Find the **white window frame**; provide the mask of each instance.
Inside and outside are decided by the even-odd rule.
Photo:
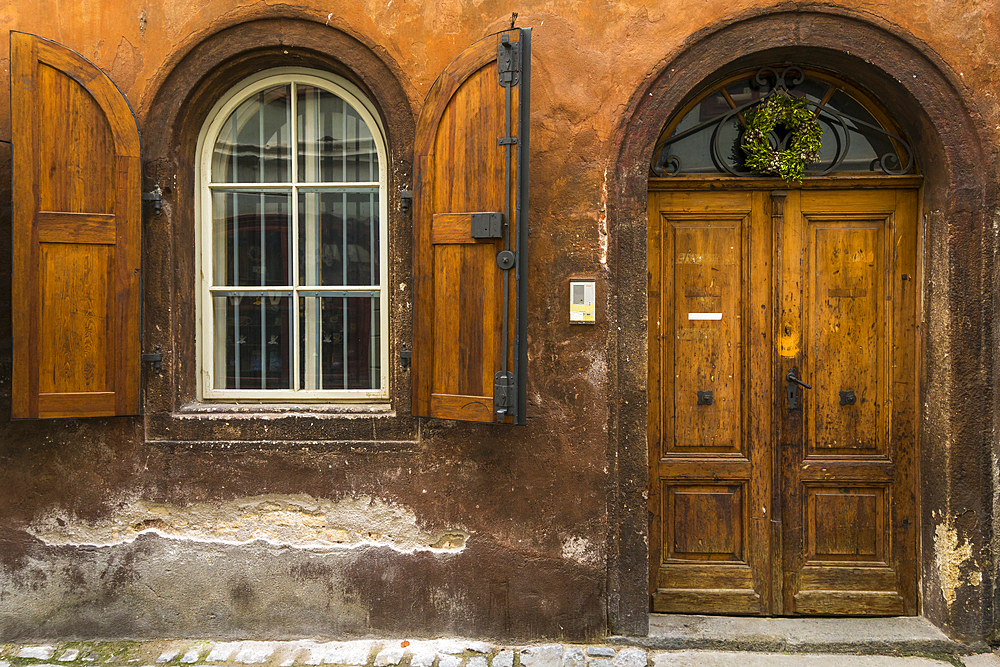
[[[213,401],[263,403],[278,402],[386,402],[389,398],[389,349],[388,226],[387,186],[388,158],[384,129],[374,106],[356,86],[338,76],[311,69],[286,67],[267,70],[244,79],[224,95],[213,108],[199,136],[196,153],[196,173],[198,181],[195,188],[197,277],[196,304],[198,325],[196,332],[199,399]],[[257,189],[275,189],[291,193],[290,223],[294,229],[293,238],[298,239],[298,201],[300,188],[333,188],[378,187],[379,281],[378,289],[379,309],[380,385],[378,389],[297,389],[299,372],[298,345],[298,291],[307,291],[312,295],[319,291],[313,287],[289,286],[267,286],[290,293],[291,333],[296,350],[293,354],[292,389],[219,389],[214,387],[215,351],[215,324],[212,303],[213,281],[213,186],[224,189],[240,189],[232,183],[212,184],[212,158],[217,137],[232,112],[249,96],[278,85],[291,85],[290,135],[292,181],[285,183],[267,183]],[[366,124],[374,140],[378,157],[378,183],[307,183],[297,180],[297,104],[296,85],[314,86],[338,96],[353,108]],[[373,292],[370,286],[336,286],[328,289],[338,295],[352,291]],[[298,265],[296,240],[288,261]],[[251,191],[261,183],[245,186]]]

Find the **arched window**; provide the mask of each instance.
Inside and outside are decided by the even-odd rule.
[[[385,187],[387,162],[384,133],[374,107],[355,86],[339,77],[313,70],[284,68],[264,71],[239,83],[218,102],[203,128],[198,144],[199,340],[199,395],[205,399],[264,401],[281,400],[388,400],[388,315]]]
[[[661,135],[653,154],[650,173],[654,176],[696,175],[717,174],[739,176],[754,176],[744,163],[746,156],[741,146],[748,116],[770,95],[779,92],[803,99],[822,129],[822,143],[818,162],[805,165],[804,175],[812,176],[838,172],[873,172],[895,175],[911,173],[914,167],[912,150],[887,115],[871,97],[831,73],[785,64],[736,74],[703,91],[670,119]],[[790,134],[778,126],[768,139],[773,149],[784,150]]]

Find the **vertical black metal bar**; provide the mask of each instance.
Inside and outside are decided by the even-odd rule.
[[[504,213],[503,244],[505,252],[510,250],[511,192],[512,180],[511,176],[512,148],[510,141],[512,124],[512,95],[513,75],[504,76],[499,70],[503,65],[503,58],[498,56],[498,73],[501,83],[505,89],[505,134],[500,143],[503,147],[505,166],[504,191]],[[503,422],[511,411],[509,389],[508,370],[509,286],[509,268],[502,269],[503,293],[501,366],[500,376],[503,388],[498,389],[495,382],[494,392],[501,391],[504,398],[503,407],[495,411],[495,421]],[[501,39],[501,51],[506,49],[509,60],[513,61],[513,45],[509,42],[509,38],[505,33]]]
[[[518,98],[519,106],[517,156],[516,227],[515,280],[517,289],[516,298],[516,334],[514,346],[514,370],[517,396],[514,419],[516,424],[526,425],[527,325],[526,311],[527,301],[527,273],[529,222],[529,159],[531,54],[531,28],[520,28],[521,70],[518,84],[519,94]]]

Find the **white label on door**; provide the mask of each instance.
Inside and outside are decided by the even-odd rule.
[[[688,320],[722,320],[722,313],[698,312],[689,312],[688,315]]]

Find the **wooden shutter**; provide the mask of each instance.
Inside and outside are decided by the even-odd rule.
[[[470,47],[449,65],[430,90],[418,121],[415,152],[414,231],[413,415],[479,422],[525,423],[526,318],[523,309],[526,281],[529,100],[530,78],[530,29],[514,29],[491,36]]]
[[[33,35],[11,32],[11,72],[13,171],[13,320],[14,352],[12,417],[17,418],[86,417],[139,413],[141,199],[140,188],[140,142],[136,121],[123,95],[102,71],[71,49]]]

